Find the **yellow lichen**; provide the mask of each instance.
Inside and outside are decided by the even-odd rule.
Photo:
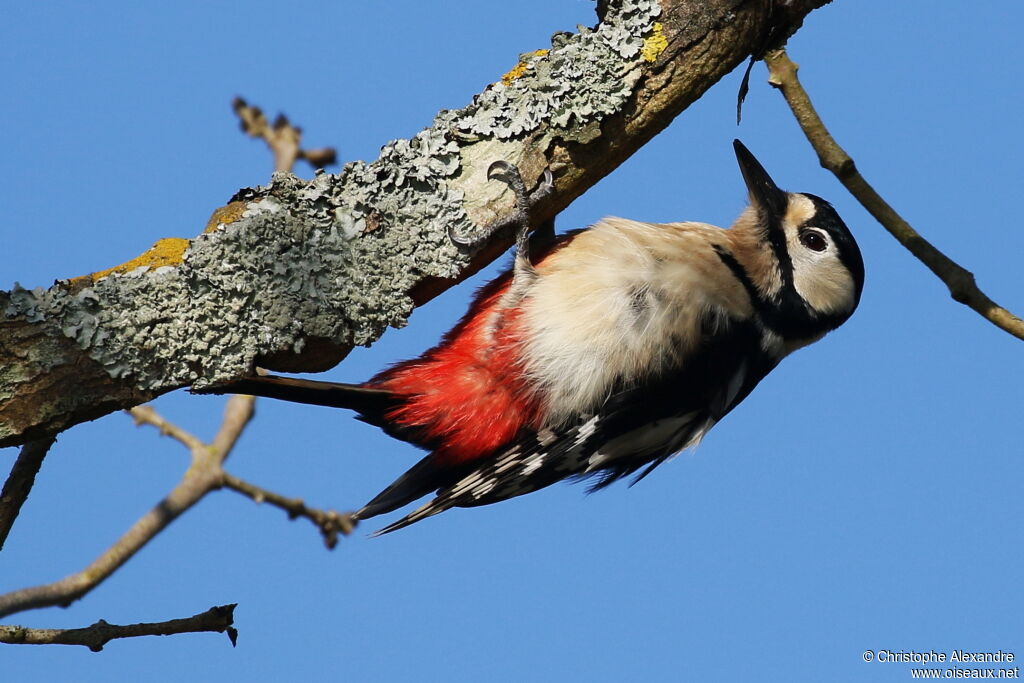
[[[663,25],[659,22],[655,22],[652,28],[652,32],[645,40],[641,52],[643,59],[647,62],[654,62],[664,51],[668,45],[667,39],[663,33]]]
[[[240,219],[243,215],[247,207],[247,203],[240,201],[235,201],[217,209],[213,212],[204,230],[204,233],[211,232],[216,229],[219,225],[232,223]]]
[[[163,266],[179,265],[191,241],[184,238],[165,238],[158,241],[144,253],[120,265],[87,275],[71,278],[69,283],[78,287],[87,286],[112,273],[122,273],[131,271],[141,267],[155,268]],[[242,218],[247,206],[246,202],[236,201],[215,210],[211,216],[204,230],[204,234],[215,230],[218,226],[232,223]]]
[[[182,238],[165,238],[158,241],[146,252],[122,264],[91,274],[70,279],[71,285],[85,286],[115,272],[119,273],[128,272],[140,267],[148,267],[153,268],[180,264],[185,251],[189,247],[190,240]],[[215,230],[218,226],[232,223],[242,218],[247,206],[245,202],[237,201],[214,210],[204,230],[204,234]]]
[[[182,257],[189,244],[189,240],[182,238],[164,238],[155,243],[151,248],[142,254],[122,264],[105,270],[71,279],[71,284],[88,284],[88,281],[95,282],[108,275],[115,272],[121,273],[131,271],[141,267],[148,267],[152,268],[171,265],[177,265],[181,263]]]
[[[546,49],[542,49],[523,55],[523,57],[513,69],[502,76],[502,83],[507,86],[517,79],[524,75],[528,67],[527,60],[533,57],[538,57],[546,55],[549,51]]]

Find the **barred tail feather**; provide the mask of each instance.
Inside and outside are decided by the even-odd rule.
[[[438,464],[432,453],[425,457],[355,513],[355,517],[362,520],[391,512],[448,485],[452,480],[461,478],[466,467],[455,467]]]

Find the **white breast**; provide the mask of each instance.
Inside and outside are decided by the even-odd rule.
[[[617,381],[634,382],[670,363],[680,363],[699,338],[701,319],[707,311],[723,311],[741,315],[751,307],[746,293],[714,252],[711,245],[723,239],[724,230],[698,223],[649,224],[608,217],[537,266],[538,276],[523,301],[524,351],[525,370],[543,396],[548,424],[556,424],[567,418],[595,410],[605,400]]]

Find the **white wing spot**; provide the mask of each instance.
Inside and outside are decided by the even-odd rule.
[[[683,447],[686,448],[696,448],[700,443],[711,428],[716,424],[715,420],[709,418],[699,429],[697,429]]]
[[[480,482],[482,476],[478,473],[473,473],[468,475],[452,487],[449,492],[449,497],[456,497]]]
[[[589,457],[586,470],[588,472],[601,467],[605,463],[611,460],[613,458],[606,453],[599,451]]]
[[[474,498],[478,499],[493,489],[497,483],[497,479],[491,478],[483,482],[472,490],[471,494]]]
[[[546,453],[540,453],[532,456],[524,462],[521,472],[523,476],[528,476],[541,467],[543,463]]]
[[[595,433],[597,425],[600,417],[595,415],[579,427],[577,433],[574,443],[574,446],[578,446]]]
[[[495,474],[500,474],[515,467],[517,463],[513,458],[503,458],[495,467]]]

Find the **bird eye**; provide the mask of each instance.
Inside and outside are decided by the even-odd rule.
[[[822,232],[818,230],[812,230],[808,229],[800,232],[799,239],[802,245],[813,251],[820,252],[825,250],[828,245],[828,241]]]

